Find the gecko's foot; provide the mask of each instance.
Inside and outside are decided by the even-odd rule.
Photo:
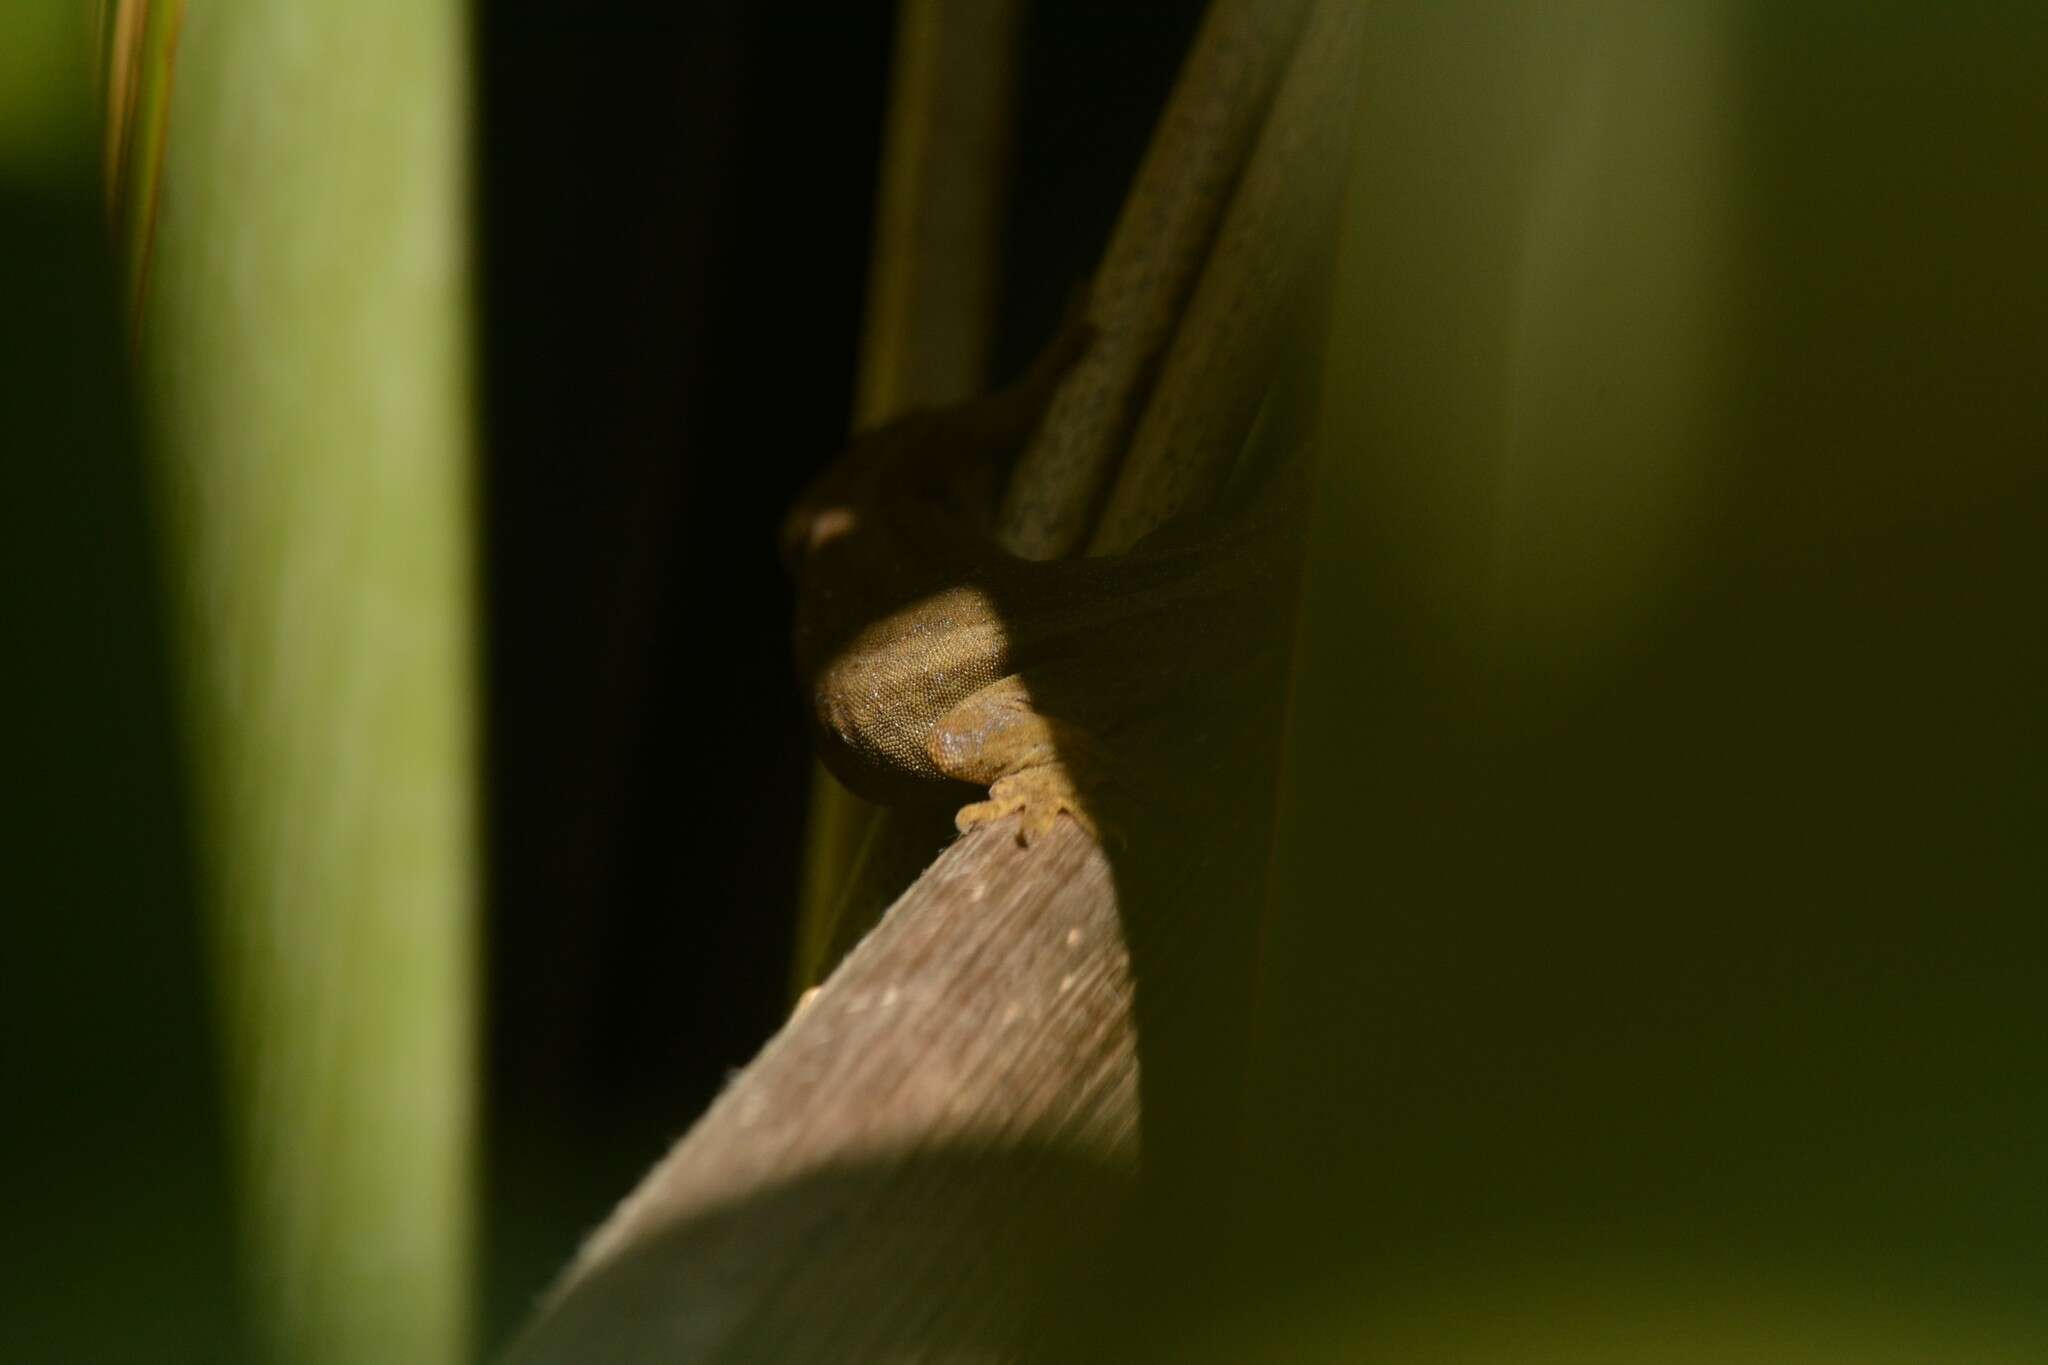
[[[1078,788],[1059,765],[1046,765],[1027,769],[998,778],[990,787],[990,800],[962,807],[955,816],[956,828],[964,833],[976,825],[992,822],[1014,813],[1021,816],[1018,832],[1019,843],[1027,845],[1049,833],[1062,812],[1074,819],[1090,837],[1100,843],[1103,830],[1086,808]]]

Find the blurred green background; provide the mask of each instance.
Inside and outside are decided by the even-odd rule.
[[[2040,268],[2048,22],[2021,6],[1586,3],[1514,8],[1484,4],[1374,5],[1326,384],[1326,439],[1297,673],[1270,953],[1250,1247],[1285,1248],[1275,1279],[1342,1272],[1357,1309],[1325,1290],[1315,1359],[2021,1359],[2041,1354],[2048,1058],[2043,630],[2048,273]],[[1893,1358],[1864,1352],[1897,1329],[1918,1345]],[[1427,1349],[1410,1334],[1424,1317],[1446,1335]]]

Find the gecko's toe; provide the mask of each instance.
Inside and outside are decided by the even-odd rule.
[[[1021,844],[1028,845],[1050,833],[1063,807],[1052,805],[1043,805],[1025,809],[1019,828],[1018,838]]]
[[[964,806],[955,813],[955,825],[958,832],[965,833],[978,825],[992,822],[1011,812],[996,801],[985,801]]]
[[[1100,841],[1100,830],[1080,799],[1080,794],[1070,779],[1058,767],[1046,766],[1006,775],[990,786],[990,799],[964,807],[956,814],[956,828],[964,832],[973,827],[1017,813],[1021,817],[1017,835],[1019,843],[1027,846],[1050,833],[1062,812],[1075,820],[1090,837]]]

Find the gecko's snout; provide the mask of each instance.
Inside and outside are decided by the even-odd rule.
[[[858,519],[854,509],[840,501],[816,502],[807,499],[801,501],[786,514],[779,530],[779,547],[785,568],[793,578],[797,576],[806,560],[823,546],[850,533],[856,528]]]
[[[785,572],[794,580],[798,575],[807,551],[810,525],[816,513],[808,499],[803,499],[789,509],[782,518],[777,530],[777,547]]]

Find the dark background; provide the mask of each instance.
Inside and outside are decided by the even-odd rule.
[[[799,484],[843,443],[851,404],[895,6],[616,3],[592,5],[498,4],[480,7],[480,273],[488,610],[489,1068],[484,1242],[490,1264],[487,1339],[499,1339],[575,1246],[771,1034],[784,1013],[809,762],[787,652],[790,598],[773,553],[773,525]],[[994,371],[1012,373],[1043,338],[1099,252],[1201,11],[1198,3],[1045,3],[1027,7]]]

